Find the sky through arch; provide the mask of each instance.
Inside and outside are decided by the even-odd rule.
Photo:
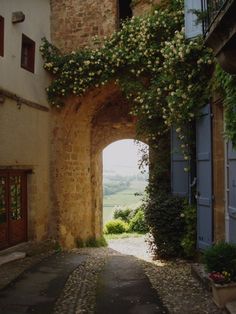
[[[127,140],[122,140],[114,142],[108,146],[103,150],[103,172],[115,172],[121,175],[129,175],[141,173],[138,166],[142,155],[139,149],[144,148],[148,149],[148,146],[141,142],[138,143],[131,139],[125,139]],[[144,169],[147,171],[147,168]]]

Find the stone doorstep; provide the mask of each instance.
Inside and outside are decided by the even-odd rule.
[[[5,255],[1,255],[0,258],[0,266],[7,263],[17,260],[22,259],[26,257],[26,253],[24,252],[13,252]]]
[[[25,249],[28,244],[27,242],[24,242],[8,248],[0,251],[0,266],[7,263],[17,260],[22,259],[26,257]]]
[[[17,251],[17,252],[20,251],[25,251],[26,247],[30,245],[28,244],[31,242],[23,242],[16,245],[12,246],[11,246],[5,249],[1,250],[0,251],[0,257]]]

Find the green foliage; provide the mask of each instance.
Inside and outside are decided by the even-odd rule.
[[[216,271],[214,272],[219,272],[221,273],[225,271],[231,274],[232,278],[236,278],[236,245],[222,242],[216,244],[204,252],[204,262],[208,271],[211,272]]]
[[[129,231],[128,230],[128,224],[120,219],[114,219],[116,220],[112,220],[107,223],[106,224],[104,229],[104,233],[107,234],[118,234]]]
[[[223,97],[223,102],[225,111],[224,111],[226,130],[225,128],[225,133],[226,137],[233,141],[234,147],[236,144],[236,75],[231,75],[228,73],[224,72],[224,70],[218,65],[216,66],[215,77],[215,87],[220,93]]]
[[[67,96],[84,94],[88,89],[101,86],[112,80],[121,87],[126,97],[133,105],[131,114],[138,117],[139,130],[148,138],[149,142],[157,142],[160,136],[169,129],[170,125],[175,125],[181,140],[187,145],[183,127],[188,122],[192,121],[197,115],[201,106],[206,103],[209,94],[208,85],[213,59],[211,51],[203,46],[203,40],[199,38],[190,41],[185,40],[183,26],[184,15],[183,10],[183,0],[169,0],[156,7],[152,14],[141,17],[134,17],[124,23],[120,31],[116,32],[102,43],[96,38],[97,48],[80,50],[64,56],[54,47],[48,41],[44,40],[40,50],[45,61],[44,68],[54,75],[54,79],[47,90],[50,103],[58,107],[62,106]],[[184,151],[188,152],[188,146]]]
[[[129,238],[133,238],[142,237],[143,235],[142,233],[126,232],[125,233],[117,234],[106,234],[104,235],[106,240],[119,239]]]
[[[183,249],[181,245],[181,239],[183,238],[185,230],[185,222],[184,218],[182,214],[185,202],[182,198],[170,195],[164,194],[160,194],[153,198],[148,200],[145,206],[145,217],[150,229],[151,235],[152,235],[151,246],[155,253],[160,257],[175,257],[183,255]]]
[[[136,212],[134,216],[130,219],[129,226],[129,231],[144,233],[148,232],[148,227],[145,220],[144,212],[142,208],[139,208]]]
[[[104,236],[102,236],[99,238],[89,237],[88,239],[84,241],[80,238],[77,239],[77,246],[78,248],[91,247],[105,247],[107,246],[107,242]]]
[[[193,257],[196,253],[196,240],[197,236],[196,232],[197,228],[197,210],[195,205],[190,205],[186,202],[183,209],[182,215],[185,221],[185,229],[184,234],[182,238],[181,245],[183,249],[184,253],[185,256],[189,258]]]
[[[56,253],[61,253],[62,252],[62,248],[60,244],[58,243],[60,242],[56,242],[55,245],[54,249]]]
[[[141,207],[137,207],[138,208],[134,209],[133,210],[128,208],[124,209],[118,209],[115,211],[113,216],[115,220],[119,219],[123,221],[128,224],[128,231],[130,232],[134,232],[145,233],[148,231],[148,227],[145,220],[143,208]]]
[[[85,246],[88,247],[105,247],[107,246],[107,242],[104,236],[100,236],[102,237],[95,239],[97,238],[92,237],[87,239],[85,242]]]
[[[126,209],[117,209],[115,210],[113,215],[114,219],[120,219],[125,222],[129,223],[131,212],[132,214],[132,209],[128,208],[124,208]]]

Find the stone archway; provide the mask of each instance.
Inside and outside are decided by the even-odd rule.
[[[76,246],[76,240],[85,240],[91,237],[97,238],[101,236],[102,232],[102,150],[111,143],[118,140],[128,138],[136,139],[136,122],[129,113],[130,106],[124,98],[118,87],[115,84],[112,83],[102,88],[91,91],[81,98],[72,98],[68,99],[66,106],[62,111],[53,110],[52,115],[52,153],[51,151],[52,190],[51,235],[56,234],[61,245],[66,248],[70,248]]]

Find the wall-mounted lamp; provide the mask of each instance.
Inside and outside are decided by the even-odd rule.
[[[25,14],[21,11],[16,11],[18,12],[13,12],[12,15],[12,23],[20,23],[24,21],[25,19]]]

